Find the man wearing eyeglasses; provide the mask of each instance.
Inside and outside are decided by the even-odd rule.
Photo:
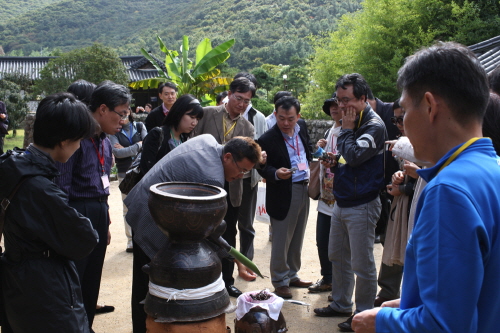
[[[108,206],[107,199],[109,195],[109,177],[112,161],[112,148],[107,135],[114,135],[120,131],[128,114],[131,97],[127,88],[109,81],[105,81],[96,87],[92,94],[89,106],[92,115],[99,125],[99,132],[91,138],[81,141],[80,147],[66,163],[55,163],[61,175],[55,179],[55,183],[69,196],[69,205],[88,218],[99,235],[99,242],[90,255],[83,259],[75,262],[80,280],[85,308],[91,332],[99,293],[101,276],[106,249],[110,240]]]
[[[347,321],[339,324],[339,328],[344,331],[352,331],[351,327],[353,307],[352,294],[356,284],[355,301],[355,313],[372,308],[377,290],[377,274],[373,252],[376,224],[381,212],[380,191],[385,185],[383,164],[386,129],[384,123],[367,102],[368,84],[359,73],[343,75],[336,83],[337,100],[342,114],[342,127],[337,140],[337,149],[346,162],[345,164],[333,163],[334,179],[334,195],[336,199],[333,210],[330,233],[329,257],[332,262],[332,301],[328,307],[314,309],[315,315],[329,317],[349,317]],[[354,273],[357,277],[354,284]]]
[[[228,94],[228,99],[226,103],[218,106],[204,107],[204,116],[198,123],[192,133],[192,137],[202,134],[212,134],[218,143],[223,145],[234,137],[239,136],[254,138],[254,126],[246,119],[242,116],[255,94],[256,89],[253,83],[245,77],[239,77],[231,82]],[[243,182],[241,178],[231,182],[226,181],[224,187],[227,192],[228,209],[224,219],[227,225],[226,231],[222,236],[232,247],[236,246],[237,223],[239,210],[238,209],[241,204],[243,189]],[[241,296],[241,291],[234,286],[234,280],[233,276],[234,266],[234,262],[227,260],[223,260],[222,265],[223,278],[227,290],[230,296],[235,297]]]
[[[310,173],[309,164],[312,159],[310,148],[310,141],[305,122],[298,122],[300,115],[300,102],[295,98],[288,95],[279,99],[275,105],[275,114],[277,123],[257,140],[259,144],[268,154],[267,164],[259,172],[266,180],[266,209],[271,219],[272,233],[272,244],[270,268],[272,283],[275,288],[274,293],[283,298],[292,298],[292,292],[290,287],[306,288],[312,285],[312,281],[306,281],[301,279],[298,274],[301,266],[301,252],[309,210],[308,186]]]

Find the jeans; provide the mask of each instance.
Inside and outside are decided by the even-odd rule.
[[[372,308],[377,290],[377,274],[373,252],[376,224],[381,211],[381,204],[378,196],[373,201],[353,207],[342,208],[335,203],[332,216],[330,234],[329,257],[332,262],[332,294],[333,302],[329,305],[336,311],[346,313],[352,312],[352,296],[354,288],[354,273],[356,277],[356,289],[355,293],[356,313]]]

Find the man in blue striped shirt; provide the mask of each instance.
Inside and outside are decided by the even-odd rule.
[[[54,182],[69,196],[69,205],[91,220],[93,226],[99,236],[99,242],[90,255],[83,259],[75,262],[78,272],[81,284],[84,303],[90,327],[91,329],[95,313],[99,292],[102,270],[106,249],[110,239],[109,230],[109,219],[107,199],[109,195],[109,177],[112,161],[112,148],[106,134],[114,135],[119,132],[127,115],[131,97],[127,88],[109,81],[105,81],[96,88],[92,95],[89,108],[94,118],[101,128],[92,138],[81,141],[81,146],[66,163],[55,163],[61,174]]]

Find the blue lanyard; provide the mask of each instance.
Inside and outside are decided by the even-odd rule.
[[[133,139],[133,123],[130,123],[129,130],[130,130],[128,134],[123,129],[123,133],[124,131],[131,145],[134,144]]]

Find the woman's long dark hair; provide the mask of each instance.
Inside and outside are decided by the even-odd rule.
[[[179,97],[173,105],[164,120],[162,125],[173,128],[177,130],[182,117],[186,114],[191,116],[195,116],[198,120],[202,119],[203,115],[203,109],[198,101],[193,95],[187,94]]]

